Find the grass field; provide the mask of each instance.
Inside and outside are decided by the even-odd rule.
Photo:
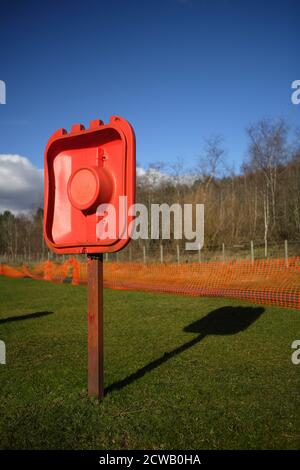
[[[300,337],[300,312],[272,307],[255,306],[239,301],[105,290],[105,373],[106,399],[100,404],[86,395],[87,340],[86,288],[82,286],[60,285],[27,279],[11,279],[0,277],[0,339],[6,342],[8,364],[0,366],[0,447],[6,449],[13,448],[38,449],[107,449],[112,448],[185,449],[266,449],[270,448],[293,449],[300,447],[299,427],[300,409],[300,367],[291,363],[291,342]]]

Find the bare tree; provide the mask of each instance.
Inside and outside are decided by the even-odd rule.
[[[277,120],[263,119],[247,128],[247,132],[249,139],[249,153],[250,165],[254,171],[258,171],[263,174],[265,183],[263,189],[263,199],[265,219],[265,232],[268,233],[269,221],[268,223],[269,203],[269,198],[271,201],[271,208],[272,228],[274,228],[276,223],[276,198],[278,174],[281,168],[287,160],[287,150],[286,146],[287,132],[287,124],[281,119]]]
[[[216,135],[204,140],[205,142],[204,148],[199,158],[198,165],[198,173],[200,177],[204,184],[204,193],[206,198],[210,186],[212,182],[217,176],[221,176],[219,171],[224,167],[224,163],[225,149],[223,148],[224,138],[220,135]]]

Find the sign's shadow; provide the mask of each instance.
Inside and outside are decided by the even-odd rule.
[[[32,313],[13,316],[5,318],[0,318],[0,324],[8,323],[17,321],[21,321],[33,319],[49,315],[54,313],[51,311],[39,311],[41,312],[36,312]]]
[[[125,378],[108,386],[105,390],[105,395],[115,390],[119,390],[137,380],[169,360],[173,357],[185,351],[198,343],[208,335],[231,335],[239,333],[245,330],[250,326],[261,316],[265,309],[263,307],[239,306],[237,307],[227,306],[214,310],[204,317],[186,326],[182,331],[198,334],[193,339],[164,354]]]

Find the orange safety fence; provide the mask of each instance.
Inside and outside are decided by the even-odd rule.
[[[237,260],[225,262],[218,261],[197,263],[173,264],[105,263],[104,272],[104,286],[116,289],[171,293],[194,296],[226,297],[248,300],[254,303],[271,304],[279,306],[300,309],[300,257],[293,257],[288,259],[271,259],[251,261],[247,260]],[[87,264],[78,262],[74,257],[61,264],[48,261],[35,265],[31,270],[27,265],[17,268],[0,263],[0,274],[11,277],[29,277],[35,279],[42,279],[59,283],[69,280],[74,285],[87,283]]]

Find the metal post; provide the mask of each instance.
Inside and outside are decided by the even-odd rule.
[[[88,392],[89,396],[93,396],[102,399],[104,396],[104,358],[103,335],[103,254],[88,255]]]
[[[105,259],[107,263],[109,259],[108,251],[105,256]]]
[[[250,241],[251,253],[251,263],[254,264],[254,245],[252,240]]]
[[[222,258],[224,262],[225,260],[225,245],[226,244],[222,243]]]
[[[200,264],[201,260],[201,249],[199,249],[198,252],[198,261]]]
[[[160,244],[160,262],[163,263],[163,246],[164,245]]]
[[[145,265],[146,263],[146,248],[147,247],[143,246],[143,261]]]
[[[285,251],[285,264],[287,268],[288,266],[288,241],[286,240],[284,241]]]
[[[177,262],[179,265],[180,261],[180,249],[178,244],[177,246]]]
[[[129,249],[129,261],[132,262],[132,250],[130,246]]]

